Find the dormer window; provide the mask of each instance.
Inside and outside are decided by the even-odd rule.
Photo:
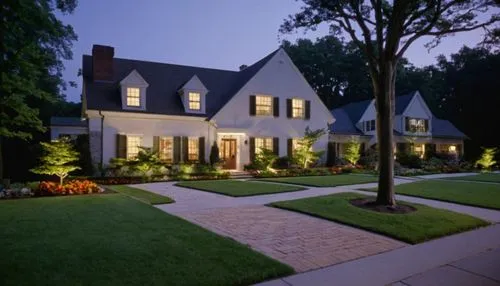
[[[188,93],[189,101],[189,109],[195,111],[199,111],[201,108],[201,97],[200,93],[196,92],[190,92]]]
[[[140,101],[140,89],[138,88],[128,87],[127,90],[127,106],[132,107],[139,107],[141,106]]]

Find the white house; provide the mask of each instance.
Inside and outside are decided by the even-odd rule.
[[[114,47],[93,45],[92,56],[84,55],[82,65],[83,79],[82,102],[82,117],[87,120],[86,127],[72,133],[88,133],[93,164],[106,166],[113,157],[132,158],[136,156],[140,146],[151,147],[158,151],[161,159],[167,162],[193,162],[208,161],[211,147],[216,141],[226,169],[242,170],[244,165],[249,163],[261,147],[269,148],[282,157],[293,151],[294,139],[303,136],[306,127],[313,129],[326,128],[336,120],[310,86],[284,50],[280,48],[254,64],[239,71],[232,71],[114,58]],[[56,138],[69,126],[52,125],[52,138]],[[313,148],[327,149],[328,135],[324,135]]]
[[[425,101],[417,90],[409,94],[396,97],[395,108],[394,129],[395,149],[396,153],[410,150],[422,156],[427,152],[431,150],[438,153],[447,153],[459,156],[463,154],[463,142],[467,137],[460,131],[449,121],[437,118],[432,114]],[[336,119],[335,124],[331,126],[330,133],[330,140],[335,143],[333,146],[336,157],[342,157],[346,147],[345,143],[353,139],[362,143],[362,149],[366,150],[374,147],[377,142],[376,129],[376,112],[374,100],[367,100],[363,101],[351,103],[333,110],[332,113]]]

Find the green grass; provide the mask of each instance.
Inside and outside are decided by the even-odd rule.
[[[175,201],[168,197],[144,190],[124,185],[111,185],[106,187],[107,188],[120,193],[134,198],[150,204],[165,204],[172,203]]]
[[[266,178],[260,180],[267,181],[278,182],[308,186],[317,187],[332,187],[346,185],[359,184],[375,182],[379,179],[375,176],[365,175],[342,174],[341,175],[319,176],[288,177],[278,178]]]
[[[38,198],[0,201],[0,223],[2,230],[0,237],[0,285],[182,285],[246,285],[293,273],[292,268],[282,264],[228,238],[224,238],[195,225],[128,197],[117,194]]]
[[[458,177],[446,178],[446,180],[457,180],[476,181],[485,182],[500,183],[500,174],[494,173],[482,173],[482,174],[466,176]]]
[[[395,186],[395,191],[397,194],[413,196],[444,201],[448,202],[494,209],[500,209],[500,185],[471,182],[440,180],[424,180]],[[376,191],[376,189],[368,189],[368,191]]]
[[[356,207],[350,204],[349,201],[356,198],[365,198],[366,196],[355,193],[342,193],[332,195],[272,203],[271,206],[300,212],[360,228],[389,236],[393,238],[413,244],[479,227],[489,225],[484,221],[474,217],[453,212],[417,204],[404,203],[417,208],[417,211],[405,214],[391,214],[381,213]]]
[[[295,186],[265,183],[252,181],[221,180],[209,180],[207,181],[188,181],[180,182],[176,184],[178,186],[211,192],[237,197],[258,195],[288,192],[304,190],[304,188]]]

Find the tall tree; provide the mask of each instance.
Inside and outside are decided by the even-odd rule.
[[[6,0],[0,2],[0,12],[2,19],[0,23],[0,32],[2,36],[0,47],[1,54],[0,63],[0,69],[2,73],[0,88],[0,179],[3,179],[3,156],[4,150],[2,142],[7,138],[19,138],[27,141],[32,138],[34,132],[41,132],[45,130],[39,117],[38,106],[42,101],[55,101],[62,98],[61,93],[65,88],[65,84],[62,79],[62,59],[72,59],[71,46],[77,37],[71,26],[63,24],[55,15],[56,11],[64,13],[72,13],[77,5],[76,0],[40,0],[34,1]]]
[[[394,194],[393,122],[395,107],[395,84],[398,62],[403,56],[407,49],[417,40],[423,37],[430,37],[431,39],[427,46],[431,48],[437,46],[443,37],[460,32],[470,31],[481,28],[487,28],[497,24],[500,19],[500,13],[490,13],[492,8],[498,8],[498,4],[491,0],[396,0],[392,1],[382,0],[302,0],[305,4],[299,13],[289,16],[281,26],[280,31],[284,33],[290,32],[300,28],[313,29],[322,23],[328,24],[332,32],[338,34],[343,33],[348,35],[364,53],[372,82],[377,112],[377,134],[379,149],[379,167],[380,171],[376,203],[391,206],[396,204]]]

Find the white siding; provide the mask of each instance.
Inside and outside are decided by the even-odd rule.
[[[244,143],[250,137],[279,137],[279,156],[287,156],[287,138],[302,137],[307,126],[313,130],[321,128],[327,128],[327,124],[334,121],[333,117],[303,77],[283,50],[279,50],[274,56],[213,118],[219,128],[233,128],[244,129],[246,134],[240,141],[238,151],[241,151],[239,160],[242,165],[249,163],[249,145]],[[267,116],[249,116],[249,105],[250,95],[261,94],[279,97],[279,117]],[[310,100],[311,119],[288,119],[286,112],[286,99],[294,97]],[[327,150],[328,135],[324,135],[313,148],[320,150]]]
[[[53,140],[58,139],[61,134],[68,135],[75,135],[75,136],[83,134],[88,134],[88,130],[87,127],[64,126],[51,126],[50,129],[51,140]]]

